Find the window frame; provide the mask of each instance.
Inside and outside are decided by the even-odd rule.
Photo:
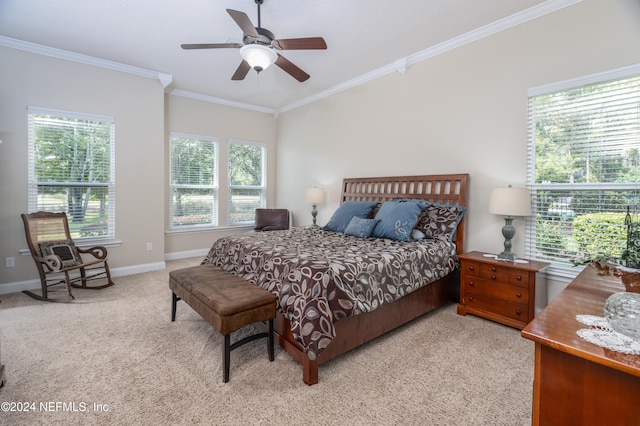
[[[172,232],[190,232],[196,230],[218,228],[219,224],[220,190],[219,180],[220,148],[219,138],[210,136],[192,134],[177,132],[170,132],[169,135],[169,195],[169,230]],[[175,185],[173,182],[173,138],[178,138],[211,143],[213,147],[214,164],[213,165],[214,174],[211,185]],[[212,222],[204,224],[196,224],[174,225],[174,204],[173,189],[179,186],[184,188],[201,189],[213,189],[212,210]]]
[[[107,192],[106,215],[107,235],[91,236],[73,236],[74,240],[80,244],[109,243],[115,242],[115,147],[115,118],[109,116],[60,110],[56,109],[27,106],[28,137],[28,212],[34,212],[44,210],[53,211],[38,203],[38,187],[67,187],[106,188]],[[105,182],[82,182],[60,181],[37,181],[36,176],[36,116],[44,115],[55,117],[61,120],[68,119],[92,121],[109,124],[109,163],[108,167],[109,179]],[[69,215],[66,207],[63,211]]]
[[[577,183],[536,183],[536,151],[535,111],[532,111],[532,99],[536,97],[578,88],[595,84],[624,79],[640,75],[640,64],[630,66],[593,74],[542,86],[535,87],[528,90],[529,107],[528,134],[527,186],[531,192],[532,202],[532,216],[526,218],[525,233],[525,255],[530,258],[536,258],[537,253],[536,246],[536,228],[537,224],[536,215],[536,196],[538,191],[609,191],[620,192],[626,190],[639,191],[640,185],[636,182]],[[547,274],[562,281],[568,281],[574,278],[582,269],[565,262],[552,261]]]
[[[265,208],[267,203],[267,190],[268,186],[267,181],[267,144],[263,142],[259,142],[235,139],[229,139],[227,149],[227,161],[228,171],[227,175],[228,197],[227,219],[230,226],[244,226],[252,224],[255,222],[255,217],[249,220],[241,221],[236,221],[232,220],[232,194],[234,189],[249,189],[260,190],[260,205],[255,208]],[[230,165],[231,159],[230,152],[232,145],[241,145],[256,146],[261,148],[262,152],[261,185],[232,185],[230,173],[231,168]]]

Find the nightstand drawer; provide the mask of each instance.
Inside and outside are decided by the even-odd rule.
[[[529,310],[527,304],[516,304],[503,300],[491,298],[484,294],[478,293],[468,293],[465,298],[464,303],[468,308],[480,310],[493,313],[505,317],[520,321],[527,322],[529,321]]]
[[[515,270],[511,270],[509,274],[509,283],[515,285],[523,287],[529,287],[529,273],[523,271]]]
[[[529,289],[527,288],[520,287],[469,276],[463,277],[464,294],[480,293],[492,298],[504,300],[510,302],[521,304],[528,304],[529,300]]]
[[[479,277],[498,282],[508,282],[510,272],[509,268],[496,266],[489,264],[480,264],[480,272]]]
[[[461,273],[462,275],[466,274],[474,276],[479,276],[480,272],[480,267],[478,262],[474,262],[464,261],[461,264]]]

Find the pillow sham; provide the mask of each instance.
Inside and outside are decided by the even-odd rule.
[[[39,244],[40,252],[43,257],[51,255],[56,255],[61,259],[62,267],[67,268],[82,264],[82,260],[76,247],[72,240],[54,240],[50,241],[44,241]]]
[[[366,218],[377,203],[374,201],[344,201],[334,213],[328,223],[322,228],[331,231],[344,233],[352,218],[355,216],[362,218]]]
[[[344,233],[347,235],[349,235],[361,238],[365,238],[370,237],[374,229],[379,221],[375,219],[371,219],[361,218],[357,216],[354,216],[349,223]]]
[[[420,214],[425,205],[419,203],[396,201],[385,201],[382,205],[376,215],[375,219],[379,221],[373,232],[374,237],[386,238],[401,241],[410,241],[411,233],[416,224]]]
[[[448,241],[452,241],[458,226],[466,211],[466,207],[455,205],[442,204],[430,202],[422,212],[414,229],[423,232],[426,238],[433,238],[442,239]]]

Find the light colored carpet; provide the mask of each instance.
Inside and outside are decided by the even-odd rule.
[[[28,403],[29,412],[0,412],[0,424],[15,425],[57,424],[152,425],[346,424],[485,425],[530,425],[533,371],[533,343],[520,337],[520,331],[472,316],[458,316],[452,303],[320,367],[320,383],[310,387],[303,383],[300,365],[277,345],[275,362],[268,362],[265,340],[255,341],[231,353],[231,381],[222,383],[221,348],[224,338],[184,303],[179,302],[176,323],[170,322],[169,270],[195,265],[200,259],[169,261],[167,270],[116,278],[116,286],[99,291],[75,290],[76,300],[70,303],[41,303],[21,293],[3,296],[0,311],[1,360],[6,367],[7,383],[0,391],[0,403]]]

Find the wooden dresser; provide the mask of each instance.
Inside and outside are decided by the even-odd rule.
[[[460,302],[457,308],[457,313],[463,315],[469,313],[499,322],[516,328],[521,329],[533,319],[535,314],[535,301],[536,273],[547,267],[548,263],[533,261],[525,263],[518,263],[510,261],[499,261],[480,252],[470,252],[458,256],[461,262],[460,285]]]
[[[585,341],[576,334],[577,330],[588,327],[576,320],[576,314],[603,316],[603,308],[606,298],[613,293],[626,290],[618,278],[598,276],[594,268],[586,267],[537,317],[522,330],[522,336],[535,342],[534,382],[533,387],[533,425],[608,425],[640,425],[640,355],[630,355],[613,351]]]

